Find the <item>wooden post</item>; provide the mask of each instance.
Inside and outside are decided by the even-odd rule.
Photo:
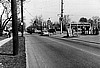
[[[19,44],[18,37],[18,30],[17,17],[17,9],[16,0],[11,0],[11,5],[12,17],[12,26],[13,38],[13,55],[17,55],[18,53],[18,48]]]
[[[23,25],[24,27],[23,18],[23,0],[21,0],[21,23],[23,23],[22,28],[22,32],[21,30],[22,36],[23,38]]]
[[[63,0],[61,0],[61,35],[63,32],[62,27],[63,29],[62,25],[63,27]]]

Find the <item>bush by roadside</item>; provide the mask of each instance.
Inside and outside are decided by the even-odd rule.
[[[13,40],[12,40],[0,47],[0,67],[7,68],[26,68],[26,60],[25,47],[25,38],[23,37],[19,37],[19,50],[18,55],[14,56],[13,55]]]

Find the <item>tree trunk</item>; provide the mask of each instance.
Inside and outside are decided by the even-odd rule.
[[[66,31],[67,33],[66,37],[69,37],[68,29],[68,25],[64,26],[66,27]]]
[[[67,33],[67,37],[69,37],[68,29],[66,29]]]
[[[12,26],[13,38],[13,54],[14,56],[18,54],[19,41],[18,38],[18,29],[17,16],[17,7],[16,0],[11,0],[11,5],[12,17]]]

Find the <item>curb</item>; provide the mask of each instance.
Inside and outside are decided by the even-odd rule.
[[[26,68],[29,68],[29,66],[28,63],[29,65],[28,60],[28,56],[27,51],[27,47],[25,43],[25,38],[24,36],[24,41],[25,47],[26,59]]]

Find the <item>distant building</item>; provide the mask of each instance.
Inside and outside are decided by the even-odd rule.
[[[90,28],[91,27],[89,23],[83,23],[85,24],[79,23],[75,24],[77,23],[72,23],[68,25],[72,28],[81,28],[85,27],[85,28],[89,27]]]
[[[72,29],[73,31],[74,29],[76,33],[77,32],[82,33],[83,28],[84,29],[86,33],[86,30],[89,35],[89,30],[91,29],[91,25],[88,23],[72,23],[70,24],[69,24],[65,27]]]

